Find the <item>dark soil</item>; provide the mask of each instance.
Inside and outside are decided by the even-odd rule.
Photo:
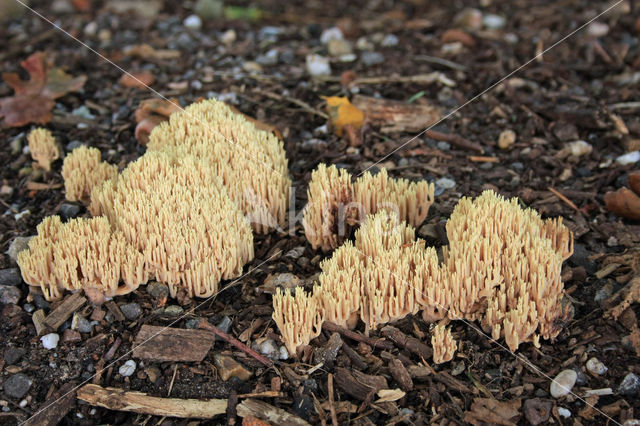
[[[605,312],[618,298],[595,302],[596,293],[610,287],[610,297],[634,276],[628,262],[603,278],[596,274],[611,255],[639,254],[640,226],[605,211],[604,193],[622,187],[634,165],[620,165],[614,160],[628,150],[639,150],[640,122],[637,105],[623,108],[616,104],[640,99],[638,26],[628,1],[596,21],[609,27],[598,39],[585,28],[433,128],[479,143],[496,162],[473,161],[475,153],[420,136],[375,166],[384,166],[395,176],[436,180],[446,176],[457,184],[439,194],[419,234],[435,245],[445,244],[444,223],[461,196],[476,196],[489,187],[506,196],[516,196],[545,216],[562,216],[575,235],[575,254],[564,264],[565,285],[576,313],[554,342],[542,341],[540,349],[523,343],[517,353],[539,368],[539,372],[461,321],[452,324],[460,349],[452,362],[433,367],[450,374],[471,392],[431,378],[419,379],[405,397],[392,403],[364,404],[336,386],[335,401],[350,401],[363,411],[338,414],[339,423],[388,424],[464,423],[475,399],[491,397],[499,401],[545,399],[572,412],[571,419],[560,418],[555,407],[550,421],[587,425],[640,417],[639,395],[620,395],[618,387],[627,373],[640,374],[640,360],[628,342],[629,324],[606,318]],[[90,1],[91,12],[57,12],[49,2],[33,1],[32,7],[127,71],[150,70],[156,78],[153,88],[185,105],[203,97],[223,95],[244,113],[277,127],[283,135],[299,212],[304,204],[311,171],[321,162],[338,164],[358,174],[415,135],[411,133],[384,135],[369,126],[362,133],[363,144],[355,149],[348,141],[319,129],[327,120],[289,101],[299,99],[318,111],[324,111],[322,96],[351,96],[338,77],[349,70],[359,77],[382,77],[381,83],[359,85],[360,94],[404,101],[424,90],[416,102],[433,103],[452,111],[604,10],[610,2],[577,0],[552,2],[516,0],[507,2],[473,1],[287,2],[263,1],[253,4],[270,13],[258,21],[204,20],[201,30],[186,30],[182,21],[193,12],[193,3],[167,2],[152,19],[111,12],[107,2]],[[24,398],[13,398],[0,391],[0,423],[25,420],[44,407],[44,401],[67,382],[79,386],[104,365],[99,385],[177,398],[220,398],[272,389],[273,378],[281,377],[283,397],[262,399],[314,424],[321,422],[311,394],[322,404],[328,400],[328,375],[336,368],[359,369],[343,348],[334,363],[316,370],[302,383],[285,372],[285,365],[301,376],[315,365],[311,358],[284,361],[271,370],[229,345],[218,341],[202,363],[140,362],[135,373],[126,379],[118,373],[142,324],[167,325],[174,321],[142,287],[132,294],[114,299],[118,306],[135,301],[144,309],[138,320],[117,321],[108,315],[77,342],[60,342],[56,350],[44,350],[32,321],[33,296],[22,282],[20,303],[3,305],[0,326],[0,384],[20,371],[34,382]],[[24,73],[18,64],[34,51],[46,51],[71,75],[87,75],[84,91],[57,99],[53,121],[46,125],[64,147],[74,140],[101,149],[104,159],[123,167],[145,151],[134,138],[134,112],[140,101],[154,96],[149,90],[126,88],[118,82],[123,72],[29,11],[0,27],[2,71]],[[289,272],[311,285],[324,255],[311,249],[298,222],[291,231],[255,237],[256,257],[244,270],[251,272],[210,301],[170,299],[167,304],[180,304],[189,314],[171,326],[188,328],[193,317],[204,317],[216,325],[227,315],[233,320],[230,334],[237,337],[259,319],[263,322],[250,336],[280,338],[271,317],[271,295],[258,290],[268,275]],[[11,150],[17,139],[25,146],[30,125],[20,128],[0,128],[0,160],[1,164],[0,269],[17,267],[5,252],[15,237],[35,235],[37,225],[45,216],[62,213],[64,189],[27,190],[27,181],[62,184],[59,159],[48,174],[32,171],[30,155]],[[385,60],[377,65],[364,65],[360,53],[354,62],[331,62],[333,79],[311,79],[304,66],[307,53],[327,53],[319,34],[339,21],[351,23],[358,35],[346,34],[351,43],[366,35]],[[61,424],[223,424],[242,421],[232,414],[205,421],[166,419],[109,410],[74,400]],[[505,17],[505,28],[470,30],[476,45],[443,55],[442,34],[453,27],[453,17],[466,6]],[[605,412],[587,412],[584,401],[573,397],[555,400],[548,395],[550,379],[567,367],[586,373],[573,390],[581,397],[586,389],[613,388],[612,395],[601,396],[596,406]],[[386,376],[390,389],[399,388],[389,372],[389,360],[398,358],[411,365],[423,361],[405,349],[381,350],[344,338],[363,360],[368,374]],[[214,354],[228,353],[254,373],[248,381],[221,381],[213,364]],[[181,52],[180,60],[140,59],[123,54],[124,47],[141,43]],[[385,76],[425,74],[439,70],[456,85],[383,82]],[[429,325],[415,316],[393,325],[412,337],[428,336]],[[594,150],[585,156],[559,155],[567,142],[587,141]],[[280,61],[257,70],[251,62],[272,48],[279,49]],[[516,143],[504,151],[496,146],[500,132],[511,128],[517,135]],[[585,371],[586,360],[595,356],[609,369],[602,377]],[[11,366],[6,360],[8,348],[25,348],[26,354]],[[398,45],[386,47],[375,42],[377,36],[397,35]],[[84,104],[96,118],[88,119],[71,113]],[[221,34],[233,28],[237,40],[226,47]],[[267,25],[282,30],[273,40],[264,36]],[[312,347],[326,346],[330,332],[312,341]],[[145,370],[159,368],[160,376],[152,384]],[[103,358],[116,341],[122,342],[107,363]],[[88,317],[101,308],[87,305],[80,310]],[[1,83],[0,97],[12,95],[10,87]],[[453,64],[435,63],[431,57],[444,57]],[[285,255],[296,247],[305,248],[301,255]],[[527,424],[524,408],[516,422]],[[562,193],[577,209],[549,190]],[[332,422],[327,409],[321,421]],[[314,137],[327,144],[308,144]],[[79,216],[89,216],[83,206]]]

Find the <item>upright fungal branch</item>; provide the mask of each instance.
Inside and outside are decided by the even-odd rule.
[[[444,318],[476,320],[496,339],[503,337],[513,351],[523,342],[539,343],[539,338],[552,339],[559,334],[561,321],[567,315],[562,305],[563,287],[560,276],[563,260],[572,254],[573,236],[558,218],[544,220],[533,210],[520,208],[516,199],[507,200],[491,191],[486,191],[474,200],[463,197],[455,208],[446,226],[449,246],[443,248],[443,263],[439,263],[435,248],[425,246],[425,241],[415,238],[415,228],[400,220],[396,213],[383,210],[369,216],[355,234],[355,243],[347,242],[336,250],[331,258],[321,263],[320,286],[314,290],[325,308],[326,319],[342,325],[353,326],[356,316],[360,317],[368,330],[422,310],[424,320],[434,322]],[[436,327],[433,337],[436,362],[444,362],[452,357],[456,347],[449,331]]]
[[[386,169],[382,169],[377,175],[366,172],[352,184],[352,176],[345,169],[339,170],[334,166],[319,165],[313,173],[308,191],[308,203],[304,208],[303,221],[306,236],[314,249],[320,248],[325,252],[337,247],[347,237],[352,226],[365,220],[366,216],[384,210],[395,212],[401,221],[405,221],[416,227],[425,219],[434,200],[434,185],[425,181],[411,182],[405,179],[393,179],[388,176]]]
[[[291,356],[295,356],[297,348],[307,345],[311,340],[320,334],[322,325],[324,321],[324,312],[320,303],[315,288],[313,293],[309,294],[300,289],[293,296],[288,288],[284,292],[279,288],[273,299],[273,312],[272,316],[278,327],[281,332],[283,340],[288,351]]]
[[[52,162],[60,157],[60,151],[53,136],[50,131],[43,128],[36,128],[30,132],[27,138],[30,152],[33,160],[37,162],[38,166],[47,171],[50,171]]]
[[[77,147],[68,155],[64,159],[61,173],[64,179],[66,199],[70,201],[82,201],[88,204],[92,189],[105,181],[116,177],[118,173],[118,169],[116,165],[112,165],[106,162],[101,162],[101,156],[100,151],[96,148],[91,148],[84,146]]]
[[[457,343],[454,339],[450,329],[446,328],[442,325],[436,325],[433,330],[431,339],[431,343],[433,348],[433,359],[436,364],[439,364],[450,361],[454,356],[457,349]]]
[[[224,103],[214,100],[207,100],[192,104],[184,110],[171,114],[169,120],[157,126],[151,133],[147,150],[152,151],[172,150],[178,156],[191,155],[209,164],[220,178],[229,195],[249,219],[255,231],[262,234],[285,222],[291,182],[288,176],[287,159],[283,144],[273,133],[258,129],[242,115],[235,113]]]

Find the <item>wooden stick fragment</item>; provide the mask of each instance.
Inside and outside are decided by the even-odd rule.
[[[323,328],[329,332],[338,332],[343,336],[356,341],[365,343],[375,348],[386,350],[390,350],[394,349],[394,345],[390,342],[382,339],[373,338],[364,336],[358,333],[339,326],[327,321],[323,322]]]
[[[273,406],[264,402],[252,399],[248,399],[237,405],[237,414],[241,417],[254,417],[277,425],[290,426],[305,426],[310,424],[302,419],[285,411],[285,410]]]
[[[131,412],[169,417],[190,418],[202,418],[209,419],[226,412],[227,404],[227,399],[185,399],[153,397],[141,392],[130,391],[114,388],[105,388],[92,384],[88,384],[78,389],[77,398],[92,405],[103,407],[112,410]]]
[[[551,192],[568,205],[575,210],[578,211],[579,209],[574,203],[561,193],[553,188],[554,187],[548,187],[548,190]]]
[[[28,426],[54,426],[61,422],[62,418],[65,417],[74,405],[76,395],[74,391],[74,384],[70,383],[67,383],[53,393],[44,403],[44,408],[37,412],[21,425]]]
[[[216,335],[257,360],[266,366],[270,368],[273,364],[273,362],[267,358],[261,355],[233,337],[214,326],[204,319],[201,319],[198,324],[199,329],[207,330],[212,332]]]
[[[57,330],[59,326],[63,324],[75,311],[85,304],[87,299],[81,295],[83,293],[74,293],[69,296],[55,309],[45,318],[44,323],[46,326],[53,330]]]
[[[439,141],[443,141],[459,147],[472,150],[482,154],[484,152],[484,148],[480,145],[474,142],[472,142],[456,134],[451,133],[447,134],[439,132],[432,130],[425,130],[424,135],[432,139]]]
[[[331,417],[333,426],[338,426],[337,414],[336,413],[334,399],[334,391],[333,378],[333,374],[329,373],[328,378],[328,384],[329,404]]]

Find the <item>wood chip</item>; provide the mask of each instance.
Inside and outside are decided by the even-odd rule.
[[[23,426],[54,426],[58,424],[75,405],[76,394],[74,390],[74,384],[70,383],[66,383],[51,395],[43,404],[43,409],[37,412],[24,423]]]
[[[63,324],[72,314],[85,304],[87,299],[79,292],[70,295],[55,309],[44,319],[44,324],[52,330],[57,330],[59,326]]]
[[[309,423],[298,417],[289,413],[282,409],[273,406],[264,402],[252,399],[248,399],[237,405],[237,414],[241,417],[247,417],[252,416],[264,421],[268,421],[272,424],[287,426],[309,425]]]
[[[227,400],[223,399],[185,399],[153,397],[141,392],[130,391],[114,388],[106,388],[93,384],[87,384],[77,391],[77,398],[92,405],[103,407],[112,410],[141,413],[158,416],[188,418],[203,418],[208,419],[226,412]]]
[[[105,305],[111,314],[114,316],[115,320],[121,322],[125,320],[125,317],[118,306],[115,302],[111,300],[106,302]]]
[[[37,335],[39,335],[44,334],[44,333],[47,329],[47,327],[44,322],[45,320],[46,315],[43,309],[38,309],[40,310],[35,311],[32,316],[32,320],[36,329]]]
[[[381,334],[392,341],[398,346],[406,349],[424,359],[431,359],[433,352],[432,348],[419,341],[419,340],[411,336],[408,336],[393,326],[386,326],[381,329]]]
[[[382,376],[374,376],[365,374],[358,371],[357,370],[351,371],[344,368],[336,368],[335,373],[335,381],[340,389],[357,399],[364,401],[371,392],[375,393],[381,389],[385,389],[388,388],[386,379]]]
[[[133,356],[137,358],[162,361],[201,362],[205,357],[215,341],[215,335],[207,331],[190,329],[168,328],[159,326],[143,325],[137,335],[134,342]]]
[[[353,98],[353,105],[365,114],[367,120],[376,126],[380,126],[381,133],[416,132],[421,131],[441,118],[441,112],[439,108],[433,105],[428,105],[408,104],[404,102],[386,99],[381,99],[359,95]]]

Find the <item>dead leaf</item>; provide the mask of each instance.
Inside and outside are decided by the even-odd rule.
[[[591,395],[585,398],[585,407],[578,412],[578,415],[583,418],[589,420],[593,420],[598,413],[595,410],[595,406],[599,399],[598,395]]]
[[[459,29],[449,29],[443,33],[441,38],[443,43],[459,42],[468,47],[472,47],[476,44],[475,40],[471,35],[464,31]]]
[[[147,144],[150,133],[155,127],[164,121],[168,120],[169,116],[173,113],[182,109],[176,99],[167,100],[156,98],[142,100],[135,112],[135,116],[137,124],[135,131],[135,136],[139,143],[143,145]]]
[[[516,399],[503,402],[488,398],[475,398],[472,404],[470,411],[466,411],[464,419],[465,421],[474,425],[480,425],[488,423],[508,426],[515,425],[521,415],[519,411],[521,404],[521,399]]]
[[[362,96],[355,96],[353,100],[354,106],[364,113],[368,122],[375,126],[380,126],[381,133],[412,132],[422,131],[441,118],[441,112],[438,107],[431,105],[409,104],[399,101]]]
[[[140,71],[142,72],[124,73],[120,79],[121,84],[128,88],[139,88],[144,89],[146,88],[155,82],[155,78],[153,74],[149,71]]]
[[[634,172],[630,172],[628,175],[628,182],[630,189],[640,196],[640,171],[636,171]]]
[[[640,220],[640,197],[626,187],[623,187],[614,192],[607,192],[604,197],[604,199],[607,210],[619,216],[634,220]]]
[[[45,124],[51,120],[52,116],[51,110],[55,104],[54,100],[72,91],[79,91],[83,86],[86,80],[86,75],[74,78],[59,68],[54,68],[52,62],[48,60],[43,52],[35,52],[25,60],[21,62],[21,66],[29,73],[30,80],[21,80],[17,73],[4,73],[2,76],[4,80],[14,91],[14,96],[0,98],[0,118],[4,117],[5,124],[12,127],[19,127],[31,123]]]
[[[331,124],[336,134],[341,137],[343,133],[344,126],[351,125],[357,130],[361,128],[364,122],[364,116],[363,112],[351,103],[347,97],[335,97],[323,97],[327,103],[327,111],[329,115]]]

